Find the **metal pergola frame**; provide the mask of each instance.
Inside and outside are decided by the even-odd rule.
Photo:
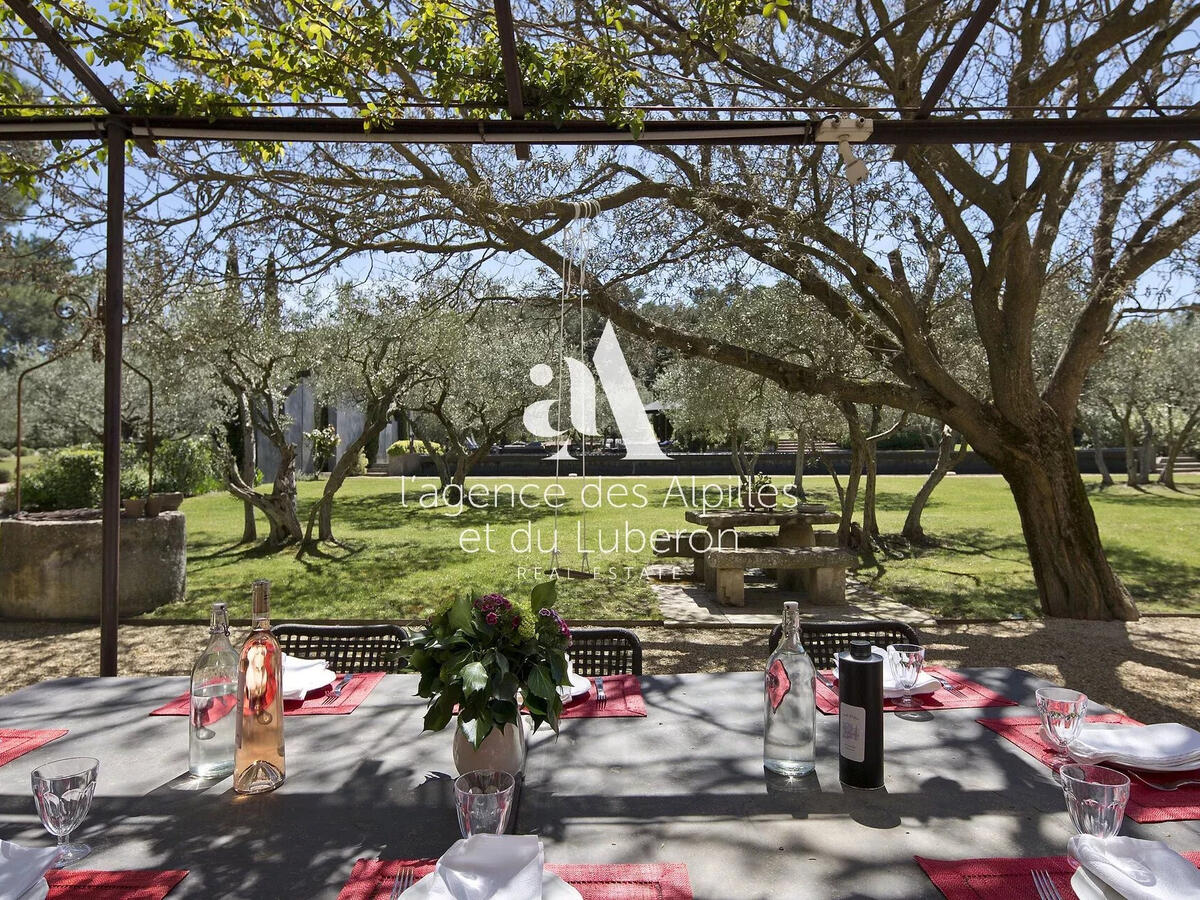
[[[684,145],[707,144],[805,145],[817,143],[817,129],[823,117],[647,121],[641,135],[596,120],[574,120],[561,124],[526,119],[510,0],[493,0],[506,87],[508,119],[402,119],[366,130],[359,118],[329,116],[264,116],[203,118],[130,114],[93,70],[78,55],[28,0],[4,0],[107,113],[103,114],[0,116],[0,139],[8,141],[103,140],[108,147],[104,347],[104,458],[101,632],[101,676],[116,676],[119,597],[121,367],[123,359],[125,153],[129,140],[154,157],[157,141],[261,141],[513,145],[519,158],[529,158],[529,145]],[[873,120],[873,131],[865,143],[904,147],[916,145],[1043,143],[1054,142],[1101,143],[1200,140],[1200,118],[1174,115],[1132,116],[1087,115],[994,119],[931,116],[1000,0],[981,0],[960,32],[912,118],[876,119],[872,109],[844,111]],[[899,21],[870,36],[816,83],[821,83],[847,66]]]

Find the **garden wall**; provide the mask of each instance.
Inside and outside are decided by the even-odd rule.
[[[42,619],[99,619],[101,602],[101,551],[102,527],[97,510],[76,510],[57,513],[39,513],[0,521],[0,616]],[[184,513],[167,512],[153,518],[123,518],[121,522],[119,607],[121,616],[136,615],[185,598],[186,530]]]

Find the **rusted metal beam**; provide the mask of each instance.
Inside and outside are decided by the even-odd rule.
[[[7,4],[61,63],[76,77],[81,84],[108,113],[114,115],[125,115],[127,111],[117,98],[99,77],[28,0],[4,0]],[[158,156],[153,140],[144,137],[136,139],[138,146],[151,156]]]
[[[957,38],[941,68],[936,74],[919,107],[916,118],[921,119],[927,118],[940,101],[951,81],[984,27],[998,6],[1000,0],[979,0],[979,5],[972,14]]]
[[[101,649],[100,672],[101,676],[115,676],[117,672],[117,638],[119,622],[119,571],[121,498],[120,494],[121,434],[121,385],[123,349],[124,269],[125,145],[130,136],[127,125],[119,121],[108,122],[107,135],[108,152],[106,258],[104,306],[104,378],[101,610]]]
[[[494,0],[494,8],[506,87],[508,112],[514,121],[522,121],[525,115],[520,69],[516,49],[515,30],[510,0]],[[516,144],[515,151],[518,159],[527,160],[531,157],[528,144]]]

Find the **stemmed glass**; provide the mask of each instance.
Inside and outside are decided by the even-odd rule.
[[[1130,791],[1130,780],[1128,776],[1110,768],[1099,766],[1072,764],[1061,766],[1059,773],[1069,816],[1079,833],[1106,839],[1119,833]]]
[[[905,693],[895,701],[895,706],[912,708],[918,705],[911,692],[919,679],[923,669],[925,650],[921,645],[899,644],[891,644],[887,650],[895,684]]]
[[[1068,746],[1078,735],[1085,720],[1088,698],[1083,693],[1065,688],[1041,688],[1036,691],[1036,704],[1046,738],[1054,751],[1050,761],[1051,769],[1057,774],[1062,766],[1072,761],[1066,750]]]
[[[91,852],[91,847],[82,843],[69,843],[69,836],[81,823],[89,810],[95,791],[99,763],[96,758],[79,757],[63,759],[35,768],[31,774],[35,805],[42,823],[49,833],[57,837],[59,855],[53,867],[60,868],[84,858]]]

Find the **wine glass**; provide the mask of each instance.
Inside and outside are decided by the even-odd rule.
[[[515,789],[515,779],[510,773],[497,770],[483,769],[467,773],[459,777],[454,784],[456,808],[461,833],[464,839],[474,834],[503,834],[507,825]]]
[[[92,849],[84,843],[69,843],[69,836],[81,823],[89,810],[95,791],[99,762],[94,757],[65,758],[33,769],[31,778],[36,808],[42,823],[49,833],[57,837],[59,854],[54,865],[56,869],[85,858]]]
[[[1102,766],[1070,764],[1061,766],[1059,774],[1069,815],[1079,833],[1105,839],[1114,836],[1119,832],[1130,791],[1130,779],[1124,773]]]
[[[911,693],[922,673],[925,654],[924,646],[912,644],[892,644],[887,647],[888,656],[895,684],[905,693],[895,701],[895,706],[911,708],[919,705]]]
[[[1078,735],[1085,720],[1088,698],[1083,693],[1069,689],[1053,687],[1037,689],[1036,694],[1036,704],[1045,735],[1053,751],[1050,762],[1052,770],[1056,773],[1064,765],[1072,761],[1066,751],[1067,747]]]

